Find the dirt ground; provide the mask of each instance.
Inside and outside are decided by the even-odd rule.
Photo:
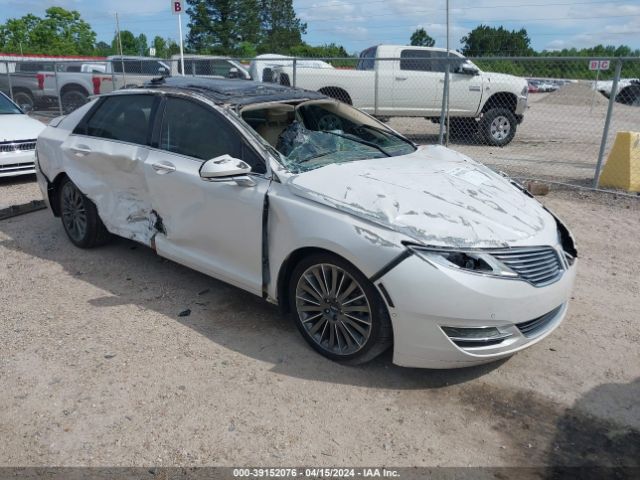
[[[5,466],[36,465],[92,466],[139,465],[344,465],[441,466],[640,465],[640,288],[638,242],[640,235],[640,202],[635,199],[555,189],[541,200],[565,219],[577,237],[580,253],[577,284],[567,320],[548,339],[508,360],[482,367],[449,371],[406,369],[391,365],[389,353],[365,366],[345,367],[320,357],[306,345],[291,322],[258,298],[154,255],[151,250],[122,239],[96,250],[77,250],[66,238],[59,220],[44,210],[0,221],[0,434],[0,464]],[[188,308],[190,316],[178,316]]]

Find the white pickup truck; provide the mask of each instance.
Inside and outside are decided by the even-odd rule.
[[[63,110],[65,114],[74,110],[85,103],[90,95],[106,93],[122,88],[141,86],[152,78],[170,74],[170,67],[165,63],[157,59],[149,57],[120,56],[111,56],[104,62],[77,62],[60,64],[57,72],[37,72],[38,88],[42,91],[40,96],[56,99],[60,95]]]
[[[378,118],[401,117],[423,117],[439,123],[441,110],[447,53],[445,49],[408,46],[379,45],[366,49],[361,53],[356,69],[296,69],[295,78],[292,66],[274,67],[274,82],[317,91],[357,107]],[[482,71],[458,52],[450,51],[450,67],[449,122],[452,134],[469,136],[479,131],[488,144],[502,147],[511,141],[527,107],[528,85],[526,79],[508,75]]]

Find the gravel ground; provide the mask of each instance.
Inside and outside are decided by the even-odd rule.
[[[95,250],[78,250],[66,239],[60,222],[46,210],[0,221],[0,373],[0,464],[7,466],[35,465],[263,465],[445,465],[464,466],[617,465],[640,466],[640,358],[639,345],[640,289],[638,243],[640,236],[640,203],[632,199],[555,190],[542,200],[568,222],[577,237],[581,255],[574,298],[566,321],[548,339],[506,361],[480,367],[446,372],[393,367],[388,354],[362,367],[345,367],[324,359],[308,348],[291,323],[260,299],[154,255],[151,250],[122,239]],[[190,316],[178,316],[188,308]]]
[[[25,176],[0,178],[0,209],[15,205],[19,205],[31,202],[33,200],[42,200],[42,195],[38,186],[35,180],[35,175],[23,175]]]
[[[462,138],[450,138],[450,146],[498,170],[502,170],[513,176],[543,179],[590,186],[594,176],[608,104],[605,98],[598,93],[591,108],[593,93],[587,85],[569,85],[553,93],[531,94],[529,98],[529,106],[524,115],[524,120],[518,127],[514,140],[505,147],[491,147],[482,144],[478,136],[466,135]],[[438,143],[439,125],[423,119],[394,118],[388,124],[418,143]],[[605,158],[618,131],[638,131],[640,123],[640,108],[615,103]]]

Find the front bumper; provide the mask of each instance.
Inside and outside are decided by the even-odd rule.
[[[389,307],[394,332],[394,347],[393,362],[400,366],[424,368],[456,368],[491,362],[511,355],[540,341],[556,328],[565,317],[575,278],[577,259],[555,283],[542,287],[536,287],[522,280],[499,278],[473,274],[446,268],[437,268],[415,255],[411,255],[377,281],[378,288],[382,283],[393,305]],[[472,328],[477,327],[495,327],[503,333],[510,334],[505,340],[493,345],[464,347],[459,346],[443,331],[442,327]],[[533,333],[526,335],[515,325],[545,316],[544,325]]]
[[[28,151],[0,152],[0,177],[6,177],[29,174],[35,174],[35,153],[32,149]]]
[[[522,95],[517,97],[517,101],[516,105],[515,112],[514,112],[516,116],[523,116],[526,110],[528,102],[528,96],[526,95]]]

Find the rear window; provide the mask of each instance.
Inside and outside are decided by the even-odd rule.
[[[15,72],[24,72],[33,73],[41,71],[54,71],[54,62],[16,62]]]
[[[107,139],[143,145],[149,145],[152,108],[156,97],[146,94],[144,95],[118,95],[105,98],[90,115],[88,121],[81,123],[74,133]]]
[[[377,51],[377,47],[370,47],[362,52],[356,68],[358,70],[374,70],[375,66],[375,60]]]
[[[128,59],[122,60],[113,58],[113,69],[115,73],[123,73],[123,65],[124,67],[124,73],[128,74],[158,76],[161,68],[165,68],[161,63],[155,60],[142,60]]]
[[[185,72],[186,75],[204,76],[217,76],[228,77],[230,74],[230,69],[235,67],[225,60],[201,59],[196,60],[188,58],[184,60]],[[182,69],[181,62],[177,61],[178,73],[182,73]]]

